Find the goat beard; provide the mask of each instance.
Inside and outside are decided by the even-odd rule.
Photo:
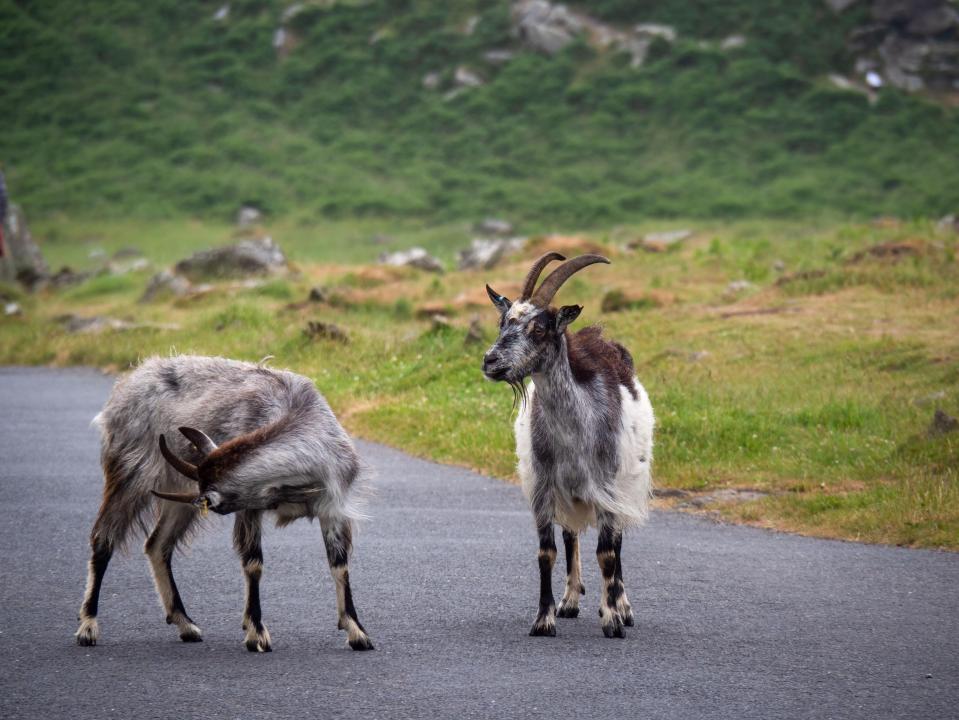
[[[525,378],[518,381],[506,380],[511,389],[513,394],[513,402],[511,410],[511,415],[519,408],[528,404],[528,396],[527,387],[525,382]]]

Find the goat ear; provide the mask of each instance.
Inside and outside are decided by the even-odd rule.
[[[497,294],[487,283],[486,290],[492,302],[498,309],[502,315],[509,311],[512,303],[507,297]]]
[[[219,447],[206,435],[202,432],[196,429],[187,427],[180,427],[179,430],[204,456],[207,456]]]
[[[574,305],[562,306],[557,315],[556,322],[558,332],[563,332],[567,326],[575,320],[580,314],[583,308],[582,306]]]

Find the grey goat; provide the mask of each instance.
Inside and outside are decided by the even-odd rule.
[[[490,298],[501,314],[499,336],[484,358],[483,370],[488,379],[508,382],[522,399],[515,425],[518,469],[525,493],[530,502],[539,535],[540,605],[530,636],[555,635],[555,617],[578,617],[580,595],[586,593],[581,581],[579,534],[588,525],[598,526],[597,556],[603,583],[599,612],[603,631],[607,637],[623,637],[623,626],[633,625],[633,612],[625,593],[621,560],[623,529],[645,522],[650,494],[654,416],[648,395],[635,376],[632,358],[623,345],[602,338],[600,329],[592,326],[571,334],[566,327],[579,316],[582,306],[550,307],[553,297],[567,279],[590,264],[610,262],[600,255],[583,255],[562,264],[533,292],[540,274],[551,261],[566,259],[554,251],[539,258],[527,275],[520,298],[514,303],[487,287]],[[567,588],[557,612],[552,594],[551,575],[556,556],[553,522],[562,525],[567,565]]]
[[[102,581],[113,552],[124,545],[136,525],[147,532],[146,520],[155,515],[155,525],[144,546],[168,624],[176,624],[183,642],[200,642],[202,633],[186,612],[172,574],[171,557],[208,509],[223,515],[235,512],[234,545],[241,558],[247,588],[243,627],[248,651],[270,652],[271,638],[261,619],[259,584],[262,572],[261,525],[264,512],[272,511],[279,527],[299,518],[318,518],[337,595],[339,627],[347,632],[349,645],[355,650],[372,650],[372,643],[358,619],[352,598],[348,569],[358,485],[364,468],[351,441],[312,382],[296,374],[220,358],[181,356],[149,359],[117,382],[107,403],[94,422],[102,432],[101,461],[105,479],[103,498],[90,538],[92,552],[85,595],[79,612],[78,645],[96,645],[99,633],[97,614]]]

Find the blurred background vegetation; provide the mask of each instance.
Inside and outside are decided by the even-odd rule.
[[[515,48],[508,0],[389,0],[305,2],[285,20],[286,3],[257,0],[202,2],[111,0],[23,2],[0,0],[0,101],[4,113],[0,155],[16,197],[35,216],[61,212],[77,216],[164,218],[188,215],[227,221],[241,204],[255,205],[271,216],[295,216],[306,222],[347,217],[387,217],[445,221],[498,213],[531,223],[597,224],[647,217],[682,218],[936,216],[955,210],[959,183],[959,125],[955,108],[886,88],[872,105],[863,94],[836,88],[826,74],[851,70],[847,33],[869,19],[864,2],[837,15],[821,0],[595,0],[578,8],[622,28],[641,22],[667,23],[677,31],[676,41],[656,40],[641,70],[633,69],[624,52],[598,51],[581,39],[552,57],[527,50],[498,65],[484,58],[491,49]],[[449,98],[445,91],[462,65],[485,83]],[[724,51],[718,41],[738,33],[746,43]],[[438,73],[439,89],[423,87],[427,73]]]

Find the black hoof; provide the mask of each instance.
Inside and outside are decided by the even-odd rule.
[[[624,626],[630,627],[634,627],[634,618],[631,612],[624,615],[622,621]]]
[[[195,643],[202,642],[202,636],[198,628],[194,626],[180,633],[180,637],[181,641],[187,643]]]
[[[375,649],[369,637],[366,636],[349,641],[349,646],[355,651],[371,651]]]
[[[248,651],[255,653],[259,652],[263,653],[272,652],[272,647],[268,644],[261,643],[255,640],[245,641],[245,646]]]
[[[578,617],[579,613],[579,607],[575,606],[567,607],[561,606],[557,611],[557,617],[570,619]]]
[[[544,618],[536,621],[529,632],[529,636],[536,637],[556,637],[556,630],[555,623]]]
[[[97,642],[96,638],[80,635],[76,637],[77,646],[90,647],[96,646]]]
[[[602,626],[603,632],[606,638],[623,638],[625,637],[622,623],[617,616],[614,620],[607,624]]]

